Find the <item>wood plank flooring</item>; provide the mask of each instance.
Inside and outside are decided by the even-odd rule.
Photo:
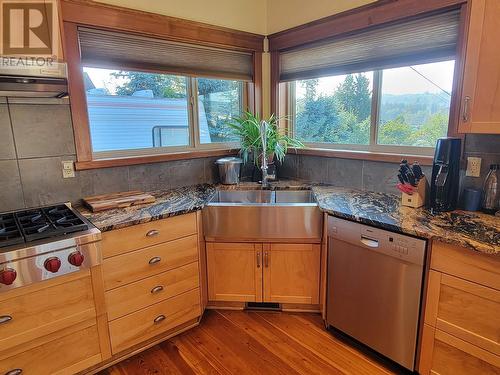
[[[222,374],[226,375],[263,374],[319,374],[387,375],[395,373],[362,352],[346,344],[333,336],[325,330],[319,314],[245,311],[207,310],[200,326],[168,340],[101,372],[100,375]]]

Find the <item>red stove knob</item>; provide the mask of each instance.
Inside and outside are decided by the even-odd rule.
[[[54,273],[58,272],[59,269],[61,265],[61,261],[59,258],[55,257],[51,257],[47,259],[46,259],[44,263],[44,268],[48,271]]]
[[[84,255],[79,251],[75,251],[68,256],[68,262],[72,265],[77,267],[81,266],[85,259]]]
[[[17,276],[17,272],[14,269],[10,268],[4,268],[6,269],[0,271],[0,283],[7,285],[11,285],[15,280]]]

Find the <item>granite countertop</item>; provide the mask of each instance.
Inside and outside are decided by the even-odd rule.
[[[215,194],[216,185],[202,184],[200,185],[190,186],[169,190],[148,192],[157,198],[154,203],[129,207],[125,208],[113,209],[94,213],[82,206],[75,207],[99,229],[103,232],[157,220],[201,210],[209,199]]]
[[[400,196],[393,194],[379,193],[315,184],[294,180],[283,180],[271,183],[274,190],[299,190],[312,189],[321,210],[338,217],[389,230],[429,239],[434,239],[461,246],[487,254],[500,254],[500,218],[476,212],[458,211],[435,214],[424,208],[417,209],[400,206]],[[96,213],[92,213],[83,207],[77,207],[81,213],[103,232],[200,210],[213,195],[217,189],[260,189],[260,185],[252,182],[243,182],[235,186],[205,184],[185,187],[164,191],[150,192],[157,198],[155,203],[121,209],[114,209]]]
[[[456,211],[433,214],[428,209],[422,208],[417,209],[400,205],[401,196],[393,194],[379,193],[344,188],[325,186],[313,186],[313,190],[319,205],[322,210],[332,215],[389,230],[424,238],[437,240],[464,247],[484,253],[500,255],[500,218],[478,212]]]

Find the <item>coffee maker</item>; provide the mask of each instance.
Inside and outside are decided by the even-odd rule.
[[[460,166],[461,144],[461,139],[448,137],[438,139],[434,155],[432,172],[430,204],[432,210],[437,212],[454,210],[457,206],[459,190],[459,176]]]

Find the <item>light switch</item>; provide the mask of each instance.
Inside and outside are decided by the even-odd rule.
[[[63,174],[63,178],[73,178],[75,177],[74,162],[72,161],[62,161],[63,168],[62,169]]]

